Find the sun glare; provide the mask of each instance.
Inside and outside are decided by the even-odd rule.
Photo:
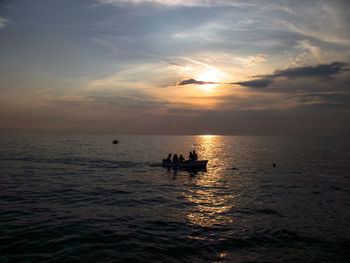
[[[202,90],[209,91],[213,89],[216,85],[217,84],[203,84],[205,85],[201,85],[200,87]]]
[[[206,72],[199,75],[198,76],[198,80],[206,82],[217,83],[218,81],[217,77],[211,73],[210,72]],[[205,85],[201,85],[200,87],[202,90],[209,91],[213,89],[218,84],[203,84]]]
[[[211,138],[216,137],[216,135],[199,135],[203,138]]]

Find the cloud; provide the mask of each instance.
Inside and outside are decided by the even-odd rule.
[[[341,62],[334,62],[330,64],[322,64],[315,66],[308,66],[291,68],[283,70],[276,70],[273,74],[261,75],[252,76],[258,79],[246,81],[231,83],[232,84],[236,84],[249,87],[256,88],[265,88],[271,84],[274,80],[274,79],[282,77],[289,79],[289,80],[299,78],[318,78],[322,80],[332,80],[334,75],[336,75],[348,70],[346,69],[347,63]]]
[[[348,64],[341,62],[334,62],[330,64],[321,64],[313,67],[311,66],[300,67],[292,68],[284,70],[276,70],[273,74],[269,75],[265,75],[264,77],[269,78],[286,77],[289,79],[291,79],[303,77],[317,77],[323,79],[332,79],[333,74],[334,75],[342,73],[341,72],[347,70],[343,68]]]
[[[214,82],[199,81],[194,79],[186,79],[188,80],[184,80],[176,84],[178,85],[176,86],[189,85],[193,84],[198,85],[213,84],[218,84]]]
[[[242,66],[247,68],[252,67],[259,63],[266,61],[267,55],[265,54],[257,54],[259,55],[250,56],[242,58],[236,58],[236,60],[240,62],[242,65]]]
[[[200,0],[100,0],[98,1],[102,4],[110,4],[114,5],[131,4],[135,5],[144,4],[154,4],[166,6],[182,6],[193,7],[197,6],[202,7],[208,7],[219,6],[217,7],[226,6],[249,6],[253,4],[247,3],[242,3],[241,1],[229,0],[204,0],[206,1]]]
[[[269,79],[255,79],[257,80],[253,80],[240,82],[230,83],[233,84],[237,84],[243,86],[255,88],[265,88],[273,81]]]
[[[302,53],[298,55],[297,56],[294,60],[294,64],[297,66],[300,65],[321,63],[322,59],[322,51],[320,47],[306,40],[302,40],[298,41],[297,49],[302,51]]]
[[[218,75],[225,76],[226,76],[226,73],[221,71],[214,67],[208,64],[201,62],[200,61],[185,57],[182,57],[182,59],[183,59],[196,64],[204,67],[208,69],[212,72]]]
[[[9,21],[10,20],[0,17],[0,29],[2,29],[6,27],[8,25],[6,25]]]

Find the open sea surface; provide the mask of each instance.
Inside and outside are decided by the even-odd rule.
[[[350,262],[350,137],[279,137],[227,136],[205,137],[195,136],[0,136],[0,262],[245,262]],[[190,150],[196,150],[200,159],[209,159],[207,169],[198,171],[168,169],[158,165],[170,153],[184,154],[187,159]],[[112,144],[113,139],[118,139],[120,144]]]

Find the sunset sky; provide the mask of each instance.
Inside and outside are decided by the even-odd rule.
[[[59,134],[232,134],[246,135],[317,134],[335,135],[350,133],[350,0],[335,1],[212,0],[2,0],[0,4],[0,133]]]

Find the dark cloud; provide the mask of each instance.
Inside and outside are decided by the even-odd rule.
[[[300,67],[292,68],[284,70],[277,70],[272,74],[268,75],[256,76],[257,77],[274,78],[281,77],[286,77],[289,79],[291,79],[303,77],[317,77],[323,79],[332,79],[333,74],[334,75],[339,74],[344,71],[346,71],[347,70],[343,68],[348,64],[341,62],[334,62],[330,64],[321,64],[313,67],[311,66]]]
[[[230,83],[233,84],[237,84],[243,86],[255,88],[266,88],[272,81],[272,80],[265,78],[266,79],[263,78],[254,80],[240,82]]]
[[[199,81],[194,79],[186,79],[188,80],[184,80],[178,83],[177,82],[177,86],[185,85],[189,85],[193,84],[198,85],[213,84],[218,84],[214,82]]]
[[[265,88],[269,86],[273,81],[273,80],[277,78],[284,77],[288,79],[305,78],[318,78],[324,80],[332,80],[334,75],[336,75],[348,70],[346,69],[347,63],[341,62],[334,62],[330,64],[322,64],[315,66],[310,66],[291,68],[284,70],[277,70],[272,74],[262,75],[258,75],[252,77],[257,78],[258,79],[247,81],[231,83],[232,84],[236,84],[249,87],[256,88]]]

